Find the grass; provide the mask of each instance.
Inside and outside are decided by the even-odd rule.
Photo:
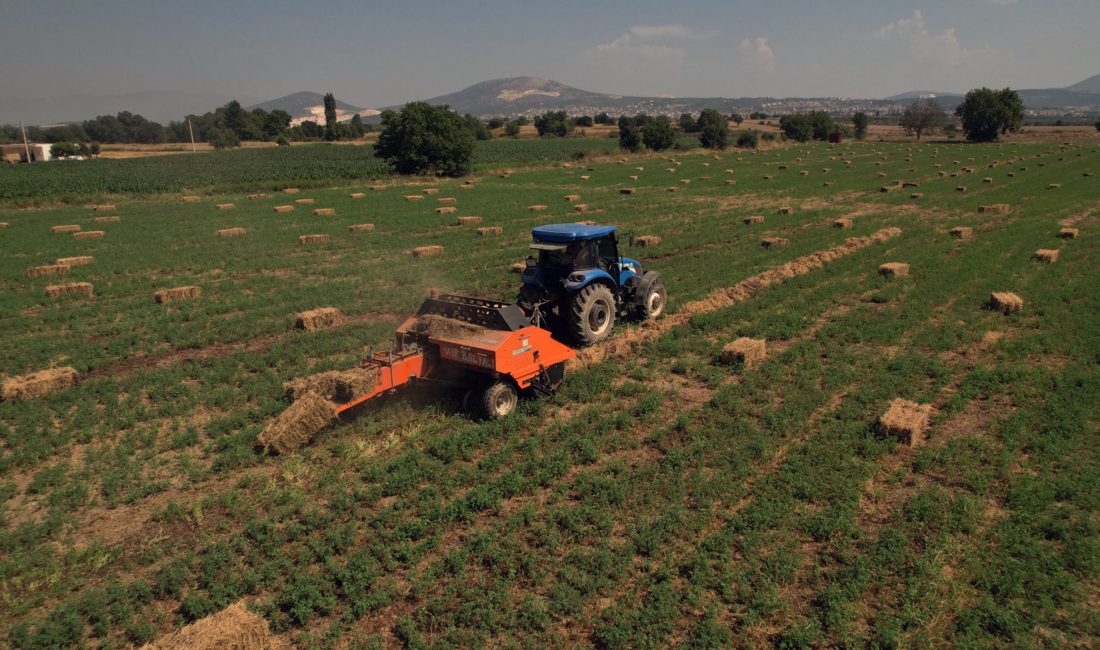
[[[243,598],[299,645],[511,646],[692,647],[839,645],[999,647],[1094,643],[1100,632],[1096,612],[1100,455],[1095,444],[1100,388],[1095,369],[1100,330],[1093,183],[1080,172],[1098,167],[1097,149],[1040,145],[894,145],[803,146],[758,153],[676,154],[681,165],[655,157],[484,176],[471,191],[450,180],[420,203],[403,200],[426,185],[394,186],[351,200],[356,184],[249,202],[250,185],[191,205],[160,197],[118,201],[120,221],[94,242],[48,233],[58,223],[92,224],[92,212],[78,206],[8,213],[0,263],[0,317],[7,335],[0,366],[13,375],[64,362],[86,376],[81,385],[45,400],[0,404],[0,575],[9,646],[28,647],[138,643]],[[552,401],[524,402],[515,416],[497,423],[470,419],[450,394],[395,395],[287,457],[265,457],[253,445],[260,427],[283,408],[282,380],[355,363],[367,344],[384,344],[431,287],[506,298],[517,288],[506,267],[523,256],[530,226],[576,218],[564,194],[581,194],[592,219],[663,238],[660,247],[630,252],[663,273],[673,309],[796,257],[893,225],[903,234],[692,320],[624,358],[575,369]],[[936,405],[938,413],[927,445],[912,450],[876,435],[875,420],[896,396]],[[26,267],[86,253],[97,261],[69,273],[96,286],[96,298],[47,300]],[[752,371],[716,362],[722,345],[740,335],[768,339],[769,360]],[[312,334],[291,330],[295,311],[334,305],[352,317],[343,327]],[[504,229],[501,237],[483,238],[433,211],[436,197],[456,197],[458,209]],[[982,308],[994,290],[1013,290],[1026,300],[1023,312],[1007,316]],[[204,289],[198,301],[157,306],[152,291],[192,283]],[[895,179],[918,181],[923,199],[877,189]],[[875,269],[888,260],[910,263],[910,277],[884,279]],[[1057,241],[1058,220],[1077,219],[1078,240]],[[413,261],[409,249],[443,244],[444,256]],[[1029,260],[1035,248],[1063,250],[1053,266]],[[328,245],[298,247],[297,234],[330,233]],[[271,209],[300,196],[317,200],[284,216]],[[1011,203],[1008,215],[978,215],[978,204]],[[970,241],[946,235],[957,224],[975,227]],[[787,237],[790,246],[764,250],[763,236]],[[218,239],[217,228],[246,227],[243,237]],[[374,222],[374,233],[351,234],[347,224]],[[334,207],[336,217],[313,217],[312,207]],[[751,214],[766,215],[762,224],[741,224]],[[829,227],[849,215],[853,229]]]

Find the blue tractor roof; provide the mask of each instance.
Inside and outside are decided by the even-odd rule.
[[[617,226],[599,225],[587,225],[572,223],[564,223],[560,224],[549,224],[531,229],[534,241],[556,243],[566,243],[597,238],[611,234],[617,230]]]

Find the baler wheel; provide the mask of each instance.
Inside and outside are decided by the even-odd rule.
[[[485,388],[481,395],[480,404],[481,410],[484,416],[489,419],[497,419],[505,417],[514,412],[518,402],[518,396],[513,384],[503,381],[495,381]]]

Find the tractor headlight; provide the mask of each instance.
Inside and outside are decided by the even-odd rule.
[[[577,273],[573,273],[568,277],[568,281],[572,283],[578,283],[584,281],[585,277],[583,274]]]

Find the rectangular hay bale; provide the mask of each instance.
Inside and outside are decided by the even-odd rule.
[[[296,206],[290,205],[283,205],[274,207],[274,212],[279,213],[286,213],[293,212]]]
[[[223,204],[217,204],[216,207],[219,210],[226,210],[235,209],[235,203],[225,203]]]
[[[258,193],[254,194],[250,194],[247,198],[250,200],[259,200],[268,198],[268,194],[264,193]]]
[[[481,236],[499,235],[502,234],[502,228],[499,226],[488,226],[486,227],[481,227],[477,229],[477,234]]]
[[[219,237],[224,238],[239,236],[246,234],[246,229],[242,227],[233,227],[231,228],[220,229],[216,232]]]
[[[644,236],[639,236],[634,239],[635,244],[643,248],[656,246],[660,244],[662,240],[660,236],[652,235],[642,235]]]
[[[1005,314],[1010,314],[1021,310],[1024,304],[1022,298],[1015,293],[1007,292],[992,292],[988,304],[991,309],[1001,312]]]
[[[71,367],[59,367],[39,371],[20,376],[5,378],[0,386],[0,398],[4,401],[16,401],[34,399],[46,396],[75,385],[78,377],[77,371]]]
[[[766,248],[769,248],[785,246],[789,244],[789,240],[785,238],[775,237],[768,237],[761,240],[761,245]]]
[[[167,304],[181,301],[197,299],[201,296],[201,287],[190,285],[159,290],[154,293],[154,299],[157,304]]]
[[[1037,260],[1049,263],[1053,263],[1057,261],[1060,253],[1060,249],[1039,249],[1033,254],[1033,258]]]
[[[267,449],[282,454],[288,453],[307,443],[319,432],[334,421],[336,417],[336,406],[316,393],[307,393],[297,400],[287,409],[265,427],[257,437],[257,443]]]
[[[1059,231],[1058,236],[1059,238],[1068,239],[1075,239],[1079,234],[1079,230],[1076,228],[1070,228],[1066,227],[1068,228],[1063,228]]]
[[[57,263],[50,265],[42,265],[28,268],[25,275],[29,278],[34,278],[38,277],[65,274],[70,270],[70,266],[63,264]]]
[[[739,337],[738,339],[723,346],[720,355],[721,362],[729,364],[740,363],[751,369],[766,359],[766,339],[755,339],[747,337]]]
[[[81,230],[81,226],[77,224],[66,224],[62,225],[56,225],[51,227],[50,232],[53,233],[61,233],[78,232]]]
[[[349,225],[348,230],[353,233],[366,232],[371,232],[374,228],[374,224],[370,223],[365,223],[361,224],[357,224]]]
[[[435,208],[435,212],[438,214],[452,214],[457,212],[457,207],[453,206],[444,206]]]
[[[422,246],[412,249],[411,255],[416,258],[420,258],[439,255],[444,252],[443,246],[437,245],[430,245],[426,246]]]
[[[95,223],[99,224],[106,223],[115,223],[120,222],[120,217],[116,215],[110,216],[101,216],[94,219]]]
[[[295,203],[299,205],[306,205],[313,204],[316,200],[313,198],[301,198],[295,200]]]
[[[462,226],[466,226],[478,224],[482,222],[482,218],[479,216],[461,216],[457,218],[457,225]]]
[[[45,292],[48,297],[58,297],[64,295],[85,295],[89,296],[93,294],[93,284],[86,282],[75,282],[56,285],[50,285],[45,288]]]
[[[313,210],[313,216],[335,216],[336,213],[334,208],[318,208]]]
[[[116,206],[112,204],[106,204],[102,205],[97,205],[92,209],[96,212],[111,212],[116,211]]]
[[[94,239],[103,238],[105,235],[105,231],[99,230],[92,231],[88,231],[74,232],[73,237],[77,239]]]
[[[304,244],[321,243],[330,241],[330,236],[326,234],[307,234],[298,236],[298,242],[300,245]]]
[[[879,266],[878,271],[880,275],[889,276],[909,276],[910,265],[908,263],[890,262]]]
[[[71,266],[79,266],[88,265],[94,263],[95,259],[93,256],[76,256],[72,257],[68,257],[58,258],[55,264]]]
[[[834,228],[844,229],[851,228],[853,224],[851,218],[838,218],[831,223]]]
[[[972,234],[972,228],[968,227],[955,227],[949,231],[952,236],[961,239],[965,239],[969,238]]]
[[[344,314],[338,308],[330,307],[323,307],[301,312],[296,315],[295,327],[307,331],[313,331],[336,326],[342,324],[345,319]]]
[[[887,411],[879,419],[879,431],[884,436],[896,438],[900,442],[911,447],[915,447],[924,442],[934,409],[931,404],[920,404],[900,398],[892,401]]]
[[[764,220],[764,216],[760,215],[752,215],[743,218],[743,223],[747,225],[755,223],[762,223]]]

